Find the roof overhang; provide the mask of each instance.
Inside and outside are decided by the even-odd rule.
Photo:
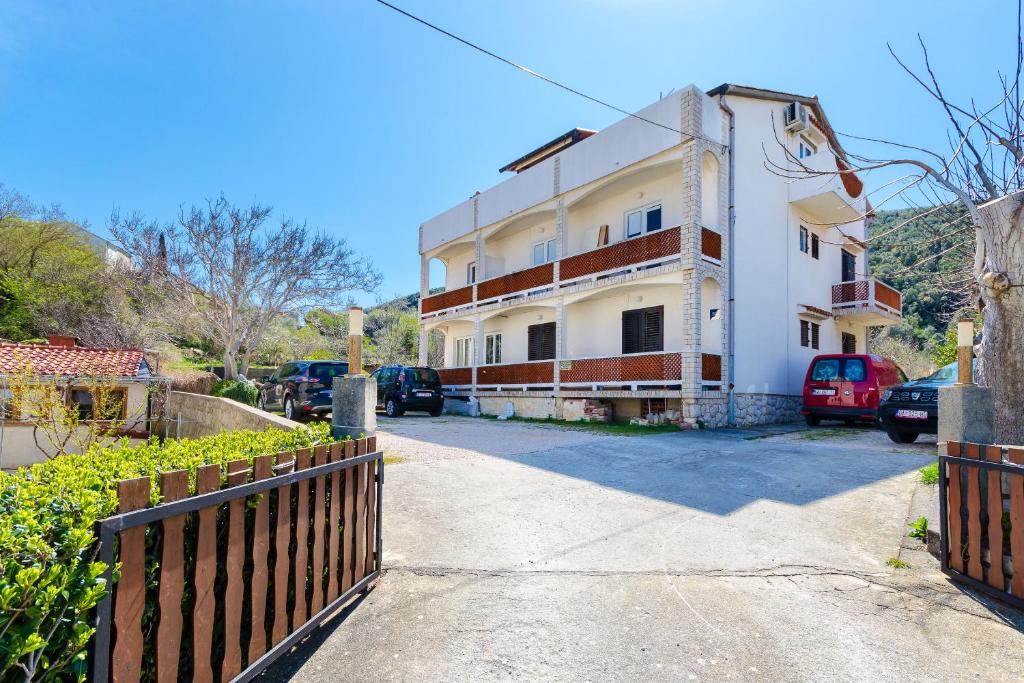
[[[499,169],[500,173],[512,171],[519,173],[580,141],[593,135],[598,131],[582,128],[575,128],[541,146]]]

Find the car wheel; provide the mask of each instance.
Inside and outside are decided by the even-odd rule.
[[[286,419],[293,420],[295,419],[295,414],[294,403],[291,397],[287,396],[284,401],[284,416]]]
[[[815,427],[819,426],[821,421],[821,417],[810,415],[805,416],[805,421],[808,426]]]
[[[398,417],[402,415],[404,411],[402,409],[393,399],[388,399],[386,403],[385,410],[387,417]]]
[[[920,433],[898,430],[888,430],[887,433],[890,439],[894,442],[904,444],[914,443],[918,437]]]
[[[443,411],[443,405],[438,407],[430,410],[429,413],[431,417],[438,417],[442,415]]]

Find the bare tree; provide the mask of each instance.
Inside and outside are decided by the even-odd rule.
[[[1005,443],[1024,443],[1024,418],[1018,408],[1024,391],[1024,191],[1021,73],[1024,66],[1024,45],[1021,28],[1021,2],[1016,7],[1016,42],[1010,70],[997,72],[998,93],[983,105],[978,98],[962,103],[954,102],[942,87],[932,66],[925,40],[918,36],[922,65],[914,69],[889,46],[890,53],[902,69],[935,100],[950,125],[949,150],[944,152],[892,141],[849,135],[844,137],[900,149],[899,157],[882,159],[866,157],[835,149],[841,168],[833,172],[810,168],[782,143],[786,162],[765,161],[772,171],[791,178],[828,175],[841,176],[891,167],[905,167],[910,172],[898,180],[900,187],[889,195],[915,205],[911,192],[923,197],[921,215],[952,205],[966,214],[970,227],[959,218],[949,221],[950,236],[968,226],[973,234],[974,256],[970,274],[960,280],[970,280],[973,302],[983,313],[983,332],[978,367],[979,382],[993,388],[996,410],[996,438]],[[970,234],[951,248],[958,248],[972,241]]]
[[[311,231],[307,226],[285,219],[268,229],[272,207],[255,204],[247,208],[236,207],[223,196],[200,207],[182,208],[176,223],[162,226],[136,215],[124,218],[115,212],[111,219],[111,232],[145,272],[161,279],[174,292],[176,300],[199,318],[224,348],[225,378],[247,373],[251,355],[262,340],[271,321],[279,315],[297,313],[309,306],[338,304],[352,290],[373,291],[381,279],[369,261],[357,257],[344,241]]]

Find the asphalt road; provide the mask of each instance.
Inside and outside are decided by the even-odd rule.
[[[711,432],[622,437],[468,418],[408,418],[382,421],[382,447],[405,462],[387,466],[384,505],[384,577],[370,594],[322,628],[265,674],[269,680],[323,681],[560,680],[1019,680],[1024,673],[1024,623],[1018,614],[962,590],[939,574],[935,560],[904,539],[919,467],[931,461],[935,442],[897,447],[877,432],[823,432],[808,440],[806,432],[768,436],[763,432]],[[913,568],[893,570],[885,561],[898,555]]]

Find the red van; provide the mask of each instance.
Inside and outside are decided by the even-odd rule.
[[[880,397],[885,388],[906,381],[905,375],[892,360],[875,355],[857,354],[816,355],[808,368],[803,388],[803,407],[801,411],[808,425],[816,426],[824,419],[841,420],[849,424],[856,422],[877,422]]]

